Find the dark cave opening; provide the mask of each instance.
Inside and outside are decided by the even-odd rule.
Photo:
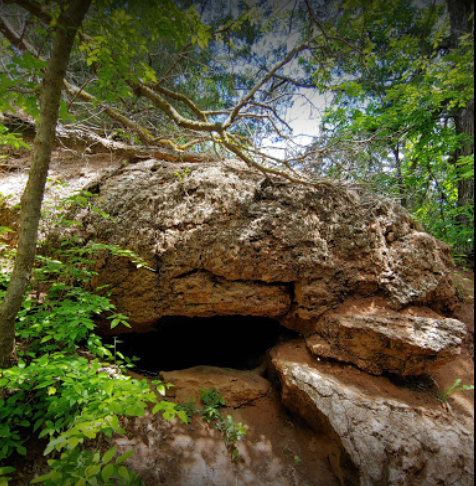
[[[134,356],[138,358],[134,363],[134,368],[138,373],[155,375],[162,371],[181,370],[203,365],[242,370],[252,370],[261,365],[267,351],[282,339],[294,337],[295,333],[281,326],[278,321],[270,318],[249,316],[218,316],[207,318],[169,317],[161,319],[155,332],[123,334],[116,338],[117,348],[123,355],[130,358]],[[107,340],[112,344],[113,338]]]

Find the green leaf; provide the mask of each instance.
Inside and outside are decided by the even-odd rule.
[[[68,440],[68,445],[70,449],[73,449],[77,447],[80,442],[80,440],[76,437],[72,437],[72,438]]]
[[[111,464],[107,464],[103,469],[101,473],[102,478],[104,482],[110,481],[109,480],[114,472],[114,466]]]
[[[45,481],[51,478],[51,474],[47,474],[42,476],[41,476],[32,480],[30,483],[31,484],[37,484]]]
[[[117,450],[117,446],[114,446],[114,447],[107,451],[104,455],[102,459],[103,464],[106,464],[110,462],[115,454]]]
[[[120,477],[126,480],[129,480],[129,472],[127,468],[123,466],[121,466],[118,472]]]
[[[133,455],[135,451],[134,450],[130,450],[125,453],[118,458],[116,459],[115,464],[118,465],[120,464],[126,460]]]
[[[186,412],[184,411],[178,411],[178,416],[182,421],[183,422],[187,424],[189,423],[189,419]]]
[[[111,323],[111,329],[113,329],[119,325],[121,321],[120,319],[116,318],[117,319],[113,319],[113,321]]]
[[[27,449],[25,447],[21,446],[17,446],[16,449],[17,453],[23,456],[26,456],[27,454]]]

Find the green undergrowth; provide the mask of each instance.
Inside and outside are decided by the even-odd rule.
[[[227,448],[230,452],[232,460],[236,461],[240,459],[240,455],[237,443],[243,439],[248,432],[241,422],[236,422],[230,414],[225,419],[220,412],[220,408],[226,406],[225,401],[220,393],[216,389],[212,388],[208,390],[200,389],[201,393],[200,399],[204,409],[198,409],[193,399],[183,404],[177,406],[178,410],[186,413],[189,422],[196,414],[224,435]]]
[[[461,392],[470,391],[474,390],[474,385],[466,385],[462,383],[462,379],[457,378],[452,385],[443,391],[440,391],[437,396],[440,401],[446,406],[449,411],[451,411],[451,407],[449,403],[449,399],[454,395]]]
[[[140,268],[148,265],[134,253],[114,246],[91,243],[85,245],[73,238],[61,241],[51,249],[41,243],[28,294],[17,317],[15,363],[11,368],[0,371],[0,486],[8,486],[14,469],[8,464],[14,454],[28,456],[27,439],[33,437],[47,439],[45,452],[50,471],[32,482],[46,486],[94,486],[141,485],[142,481],[123,463],[134,451],[119,456],[115,447],[104,453],[92,446],[101,435],[112,438],[114,434],[124,434],[120,417],[140,417],[150,410],[154,414],[160,414],[167,420],[180,419],[188,423],[187,413],[174,404],[163,399],[168,385],[156,380],[150,386],[147,381],[133,379],[125,373],[131,362],[104,344],[95,333],[94,317],[100,314],[109,318],[112,327],[122,324],[128,326],[126,317],[117,313],[105,289],[90,289],[91,280],[97,274],[93,271],[95,258],[104,252],[132,260]],[[3,246],[0,250],[1,257],[0,278],[0,302],[5,294],[15,252]],[[70,198],[68,204],[79,203],[91,206],[91,195],[80,194],[76,200]],[[69,226],[62,215],[61,226]],[[91,290],[101,291],[99,296]]]

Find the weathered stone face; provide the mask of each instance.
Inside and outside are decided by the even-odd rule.
[[[86,209],[75,215],[85,226],[77,231],[84,240],[100,241],[136,251],[148,262],[149,269],[137,269],[131,261],[106,255],[97,256],[93,288],[106,285],[119,312],[129,316],[133,332],[166,331],[168,321],[179,322],[179,318],[221,316],[216,336],[234,340],[217,342],[231,355],[231,346],[238,344],[240,353],[246,353],[258,335],[257,324],[238,339],[234,329],[244,327],[228,316],[266,316],[301,334],[302,339],[277,345],[271,352],[273,365],[267,371],[280,377],[284,405],[330,439],[328,459],[341,486],[401,486],[470,485],[473,481],[472,452],[475,440],[462,423],[442,411],[441,403],[416,403],[397,387],[381,387],[388,373],[411,376],[433,370],[457,357],[466,328],[458,321],[443,318],[432,310],[451,310],[456,301],[452,278],[453,265],[449,248],[422,231],[405,210],[391,201],[378,201],[360,187],[305,186],[268,180],[237,162],[178,164],[152,160],[129,165],[103,178],[99,186],[101,210],[112,215],[109,221]],[[205,367],[163,373],[164,380],[177,382],[176,400],[186,402],[201,387],[216,386],[232,406],[242,409],[269,396],[272,385],[265,379],[249,373]],[[294,472],[289,482],[273,461],[262,484],[295,484]],[[193,334],[182,323],[177,324],[179,337],[172,340],[163,334],[163,343],[177,342],[182,355],[186,348],[180,336]],[[140,442],[137,447],[147,459],[152,445]],[[262,456],[254,457],[261,444],[247,454],[260,463]],[[196,443],[189,440],[189,448],[198,456]],[[144,463],[144,470],[152,470],[157,464]],[[184,459],[185,469],[191,463],[189,455]],[[206,325],[199,323],[199,330],[206,333]],[[254,477],[249,484],[261,484]],[[322,483],[336,484],[333,478]],[[114,332],[128,331],[117,327]]]
[[[270,394],[271,392],[271,385],[267,380],[252,372],[232,370],[224,368],[219,368],[204,366],[199,366],[185,370],[161,373],[161,376],[165,382],[170,382],[174,384],[174,388],[170,389],[168,394],[174,397],[178,403],[184,403],[190,401],[191,398],[200,404],[200,389],[208,390],[214,387],[222,396],[227,405],[234,408],[250,404],[257,400]]]
[[[419,394],[411,391],[404,392],[388,384],[385,379],[359,373],[357,369],[327,362],[310,361],[304,343],[285,343],[272,350],[272,359],[282,384],[282,398],[285,405],[319,429],[325,427],[331,428],[340,440],[342,450],[340,456],[331,461],[336,475],[340,478],[342,485],[373,486],[392,486],[415,485],[423,486],[446,485],[470,486],[474,480],[474,435],[454,417],[441,411],[437,404],[419,403]]]
[[[361,314],[330,314],[319,319],[315,326],[315,333],[307,337],[306,342],[311,353],[317,356],[335,359],[353,364],[370,373],[378,375],[387,372],[404,376],[422,374],[438,368],[459,356],[461,346],[466,333],[466,326],[458,320],[406,316],[395,312],[379,312],[371,315]]]
[[[421,231],[419,227],[400,206],[389,202],[375,202],[361,189],[338,189],[325,185],[319,188],[273,181],[248,171],[244,165],[234,162],[180,165],[151,160],[128,166],[105,181],[100,190],[103,210],[111,215],[116,222],[85,213],[81,215],[87,226],[87,236],[138,251],[156,271],[136,270],[132,265],[112,259],[100,262],[100,275],[93,284],[112,283],[113,297],[121,310],[137,325],[145,327],[168,315],[202,316],[239,314],[280,317],[291,327],[300,319],[307,321],[317,318],[349,295],[384,295],[392,307],[397,309],[412,303],[433,304],[451,308],[454,298],[449,250]]]
[[[352,323],[322,320],[322,316],[351,296],[384,298],[387,308],[397,310],[412,304],[425,304],[450,309],[456,299],[451,279],[452,265],[449,249],[422,231],[403,208],[388,201],[378,201],[360,187],[337,187],[330,184],[314,187],[269,180],[236,162],[180,165],[151,160],[128,166],[106,179],[100,188],[101,209],[113,217],[113,221],[85,211],[79,215],[86,227],[85,237],[135,250],[147,261],[150,268],[138,270],[129,262],[116,258],[97,260],[98,275],[92,283],[95,287],[107,284],[117,308],[129,317],[136,331],[151,330],[162,318],[170,316],[205,317],[234,315],[270,317],[308,337],[309,349],[315,354],[351,362],[372,373],[418,374],[440,365],[456,356],[463,332],[459,325],[446,325],[445,321],[423,322],[387,315],[384,321],[354,318]],[[433,349],[431,333],[442,331],[446,344]],[[416,326],[422,326],[429,332],[407,339]]]

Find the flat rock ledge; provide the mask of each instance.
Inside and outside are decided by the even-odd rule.
[[[467,332],[466,326],[460,321],[453,319],[406,316],[395,312],[384,312],[371,315],[361,314],[327,315],[318,320],[315,326],[316,333],[306,337],[307,346],[313,355],[355,364],[360,369],[376,375],[388,372],[404,376],[422,374],[437,369],[456,358],[460,353],[462,343]]]
[[[315,428],[320,429],[330,428],[339,437],[342,448],[341,458],[328,458],[343,486],[468,486],[474,484],[474,435],[452,416],[441,409],[436,402],[433,407],[426,403],[419,406],[416,392],[406,392],[407,396],[397,389],[394,396],[391,387],[382,387],[384,378],[367,375],[363,378],[362,373],[348,366],[343,369],[342,365],[325,362],[313,362],[307,355],[305,346],[303,342],[285,344],[272,349],[272,362],[278,373],[282,384],[282,397],[284,404],[294,412],[299,414]]]
[[[161,372],[162,380],[175,384],[168,392],[168,396],[180,404],[189,401],[192,397],[199,406],[200,402],[200,389],[208,390],[210,388],[215,388],[223,397],[227,406],[235,408],[250,404],[259,399],[265,397],[271,393],[271,386],[269,381],[250,371],[240,371],[232,369],[212,367],[213,366],[199,366],[188,369],[168,372]]]

